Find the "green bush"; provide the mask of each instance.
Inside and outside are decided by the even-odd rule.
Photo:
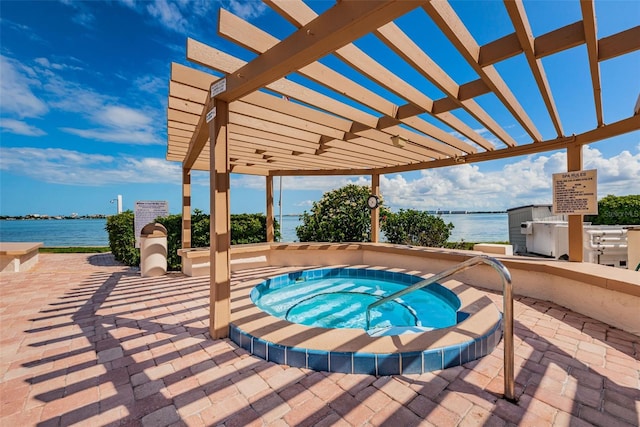
[[[388,214],[382,223],[381,228],[385,235],[388,242],[396,244],[401,244],[434,247],[441,247],[445,246],[450,235],[451,231],[454,227],[452,223],[447,224],[439,217],[431,215],[424,211],[411,210],[401,210],[399,212]]]
[[[590,222],[595,225],[636,225],[640,224],[640,195],[616,196],[612,195],[608,195],[598,202],[598,215],[585,216],[585,221]]]
[[[231,217],[231,244],[244,244],[266,242],[266,216],[262,214],[233,214]],[[279,224],[277,220],[274,219],[274,227],[275,239],[279,241],[280,235]]]
[[[117,260],[127,265],[136,266],[140,264],[140,250],[135,248],[134,223],[134,215],[131,210],[118,215],[110,216],[107,220],[107,229],[111,250]],[[266,216],[262,214],[231,214],[231,244],[258,243],[266,241]],[[168,254],[167,258],[168,270],[181,270],[181,259],[176,252],[182,247],[182,216],[178,214],[156,218],[156,222],[162,224],[167,230],[167,244]],[[210,243],[210,216],[195,208],[191,216],[191,247],[208,247]],[[274,219],[275,237],[279,238],[280,234],[278,221]]]
[[[370,195],[369,187],[350,184],[344,187],[325,193],[320,201],[312,203],[311,213],[305,211],[300,217],[302,224],[296,228],[296,233],[300,242],[363,242],[370,241],[371,225],[371,212],[367,205],[367,200]],[[389,210],[380,205],[380,216],[386,215]]]
[[[139,265],[140,261],[140,256],[139,249],[135,248],[134,223],[134,214],[130,209],[117,215],[108,216],[105,228],[108,234],[109,240],[109,246],[114,257],[118,261],[130,266]]]

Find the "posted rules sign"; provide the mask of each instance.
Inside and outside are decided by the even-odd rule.
[[[597,170],[585,170],[553,174],[553,214],[598,214],[597,193]]]
[[[156,218],[168,216],[169,212],[168,205],[168,201],[136,201],[135,206],[134,219],[135,241],[135,247],[140,248],[140,236],[142,228],[146,225],[155,221]]]

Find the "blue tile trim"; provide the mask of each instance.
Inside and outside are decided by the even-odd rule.
[[[443,349],[434,349],[422,352],[423,360],[423,372],[429,372],[443,369]]]
[[[264,341],[258,338],[254,337],[253,344],[253,349],[252,354],[256,355],[257,356],[266,360],[267,358],[267,342]]]
[[[287,364],[285,355],[285,351],[286,347],[281,345],[272,343],[268,343],[268,356],[267,360],[279,364]]]
[[[240,347],[259,357],[275,363],[321,371],[377,375],[416,374],[457,366],[482,357],[493,351],[502,339],[503,331],[503,320],[500,314],[500,319],[486,334],[467,342],[447,347],[417,352],[382,354],[363,353],[331,352],[294,347],[289,347],[265,341],[244,332],[233,323],[230,327],[230,339]],[[295,272],[265,280],[255,289],[275,288],[289,285],[293,281],[315,278],[340,276],[355,277],[368,277],[412,284],[423,279],[419,277],[383,270],[375,270],[351,268],[326,268],[322,269]],[[430,291],[448,300],[449,290],[436,283],[427,287]],[[458,311],[457,322],[465,320],[470,314]]]
[[[309,349],[307,352],[308,359],[307,365],[308,369],[319,371],[329,371],[329,352],[323,351],[313,350]]]
[[[303,348],[290,347],[286,347],[286,353],[287,365],[292,367],[307,368],[307,350]]]
[[[348,373],[353,373],[353,353],[347,352],[329,352],[329,369],[331,372]]]
[[[461,364],[461,359],[460,357],[461,349],[459,345],[455,345],[457,346],[445,347],[443,353],[443,368],[448,368],[462,365]]]
[[[391,354],[376,354],[377,368],[377,375],[381,376],[392,375],[401,373],[400,354],[396,353]]]
[[[232,324],[230,330],[231,340],[256,356],[275,363],[321,371],[377,375],[418,374],[461,365],[484,356],[494,350],[502,337],[502,320],[484,335],[474,340],[452,346],[418,352],[411,352],[386,354],[335,352],[330,352],[294,347],[290,347],[268,342],[256,337],[251,336]]]
[[[401,353],[401,374],[419,374],[423,373],[422,352],[408,352],[406,353]]]
[[[363,374],[376,375],[376,363],[375,354],[361,353],[353,353],[353,373],[358,374]]]

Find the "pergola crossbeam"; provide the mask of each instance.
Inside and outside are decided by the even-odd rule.
[[[447,1],[438,1],[425,4],[423,8],[483,80],[491,89],[518,121],[535,142],[541,141],[543,138],[531,120],[495,68],[490,65],[483,67],[479,66],[480,47]]]
[[[543,66],[541,59],[535,58],[534,47],[534,38],[523,4],[521,0],[505,0],[504,3],[508,13],[515,28],[517,37],[527,60],[552,121],[556,130],[558,138],[564,135],[559,116]]]
[[[373,0],[365,2],[340,2],[326,12],[303,27],[265,53],[243,66],[227,78],[227,90],[219,95],[219,99],[230,102],[259,89],[309,64],[358,38],[367,34],[372,27],[378,27],[409,12],[422,4],[416,0],[410,2],[398,1]]]
[[[314,62],[301,68],[298,72],[302,75],[313,80],[338,93],[343,94],[360,103],[390,118],[396,117],[398,107],[328,67],[318,62]],[[433,101],[389,72],[365,55],[353,45],[348,45],[336,51],[341,58],[350,57],[354,59],[351,65],[386,88],[427,109],[431,109]],[[232,40],[257,53],[264,53],[278,44],[278,39],[226,11],[221,11],[219,19],[219,33],[227,38]],[[493,145],[455,117],[443,115],[443,121],[487,149],[493,149]],[[420,131],[435,138],[441,137],[443,142],[451,145],[453,138],[443,135],[435,126],[425,123],[417,123]],[[457,140],[453,146],[467,152],[475,152],[474,148]],[[302,3],[288,2],[280,6],[300,10]],[[305,23],[299,22],[297,26],[301,26]]]
[[[590,72],[592,84],[597,124],[599,128],[604,125],[602,106],[600,75],[598,56],[598,45],[594,6],[592,1],[588,0],[581,0],[580,3],[584,26],[584,31],[589,63]]]
[[[418,108],[419,114],[423,112],[432,112],[433,106],[433,100],[421,93],[375,61],[354,45],[348,44],[336,50],[335,55],[354,68],[386,89],[405,99]],[[295,25],[300,28],[313,20],[317,16],[314,11],[303,3],[280,1],[274,3],[278,12]],[[396,118],[408,125],[434,138],[444,142],[467,153],[476,151],[473,147],[460,141],[452,143],[450,138],[445,136],[434,126],[422,120],[412,120],[412,125],[403,120],[411,116],[398,117],[397,111],[391,118]],[[441,114],[438,118],[451,127],[486,149],[494,149],[492,144],[456,117],[448,114]],[[325,80],[324,84],[331,86],[331,80]],[[368,104],[369,108],[376,108],[372,105]]]
[[[210,69],[211,74],[172,62],[167,109],[167,159],[182,161],[184,170],[209,168],[210,145],[206,115],[211,109],[210,88],[212,83],[226,76],[227,90],[217,97],[222,100],[234,86],[229,84],[244,69],[258,74],[244,75],[257,88],[228,103],[228,140],[232,170],[258,175],[315,173],[330,174],[332,165],[341,174],[385,173],[443,166],[545,151],[559,146],[562,139],[547,141],[538,149],[516,141],[497,121],[498,117],[480,107],[475,98],[493,93],[538,145],[537,130],[493,65],[521,54],[527,61],[558,136],[562,136],[563,130],[541,59],[584,43],[588,54],[597,125],[611,132],[619,127],[604,126],[601,95],[599,62],[637,51],[640,47],[640,26],[629,28],[598,40],[593,2],[581,1],[582,20],[534,37],[520,0],[503,2],[516,31],[480,47],[447,1],[397,6],[391,1],[373,1],[366,5],[346,6],[341,2],[320,16],[305,3],[282,0],[266,0],[268,5],[299,29],[282,41],[224,10],[220,14],[220,34],[259,55],[249,62],[191,39],[187,39],[187,59]],[[397,18],[418,5],[428,14],[413,13],[409,19],[432,19],[479,77],[460,85],[427,55],[427,47],[408,37],[391,16],[382,17],[381,10],[391,6]],[[351,43],[361,35],[376,36],[400,57],[401,62],[422,75],[445,96],[434,100],[427,96],[425,88],[403,81],[392,67],[378,62],[362,46]],[[262,68],[266,57],[277,58],[275,53],[297,36],[299,45],[291,52],[297,57],[288,67],[308,80],[291,80],[282,69],[275,74]],[[327,17],[336,10],[346,11],[353,23],[335,22],[342,45],[326,32],[302,35],[300,28],[311,29],[312,22],[328,24]],[[336,44],[325,53],[334,55],[353,68],[363,79],[329,66],[317,56],[327,48],[314,46],[317,36]],[[465,112],[485,129],[479,130],[462,121],[457,112]],[[497,148],[483,131],[492,132],[507,148]],[[376,17],[355,17],[354,8]],[[323,89],[312,89],[308,81],[323,85]],[[389,91],[399,97],[391,100],[385,95]],[[269,74],[269,83],[259,83]]]

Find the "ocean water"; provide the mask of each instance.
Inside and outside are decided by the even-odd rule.
[[[95,219],[51,220],[0,220],[0,241],[7,242],[43,242],[46,247],[89,246],[108,246],[108,236],[105,229],[106,219]],[[487,242],[508,241],[508,216],[505,212],[497,214],[445,214],[441,216],[445,222],[454,224],[454,228],[448,241]],[[282,227],[282,242],[293,242],[298,240],[295,229],[301,223],[298,216],[283,216]]]
[[[439,216],[447,223],[453,223],[454,227],[448,241],[459,242],[463,240],[467,242],[503,242],[509,240],[508,231],[508,213],[491,213],[489,214],[443,214]],[[283,216],[282,221],[282,241],[287,242],[298,241],[295,229],[301,222],[298,216]]]
[[[106,219],[63,219],[57,220],[50,219],[46,220],[0,220],[0,242],[43,242],[45,247],[68,247],[108,246],[108,235],[105,229]]]

